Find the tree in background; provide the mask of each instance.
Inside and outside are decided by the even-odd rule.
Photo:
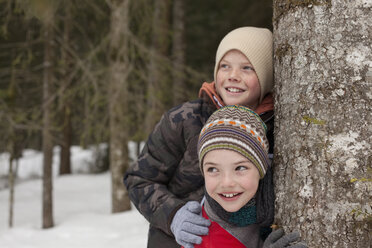
[[[42,73],[42,98],[41,107],[42,121],[41,125],[42,135],[43,167],[42,206],[42,228],[49,228],[54,226],[53,215],[53,195],[52,191],[53,187],[52,176],[53,140],[52,137],[53,121],[52,113],[53,115],[53,99],[52,95],[55,77],[54,60],[54,36],[55,14],[59,2],[56,0],[52,1],[42,0],[36,0],[34,1],[29,1],[19,2],[19,7],[25,11],[27,15],[37,18],[40,22],[41,26],[41,34],[40,39],[42,40],[43,48]]]
[[[60,175],[67,174],[71,174],[71,157],[70,148],[72,144],[72,116],[71,103],[73,99],[71,99],[71,91],[66,90],[67,92],[60,97],[60,103],[59,110],[61,111],[62,119],[62,129],[60,160],[59,173]],[[70,0],[64,0],[63,3],[64,13],[64,17],[62,21],[63,25],[61,57],[60,62],[61,60],[60,72],[61,70],[61,80],[60,80],[62,88],[72,88],[66,86],[70,85],[73,78],[72,76],[73,60],[72,56],[67,48],[70,46],[71,42],[70,35],[71,37],[72,17],[72,11],[73,7]]]
[[[43,115],[42,128],[43,170],[43,202],[42,206],[43,218],[42,228],[49,228],[54,226],[53,213],[53,195],[52,191],[53,187],[52,177],[53,179],[52,170],[53,148],[53,144],[51,132],[52,126],[52,108],[51,95],[54,77],[53,66],[54,63],[53,58],[54,55],[53,48],[54,39],[53,34],[54,17],[55,7],[52,2],[48,4],[46,1],[33,2],[36,4],[29,7],[35,8],[37,14],[41,15],[42,31],[44,41],[43,84],[43,94],[42,111]]]
[[[172,76],[173,84],[172,86],[173,90],[173,100],[172,104],[175,106],[183,102],[188,100],[185,94],[186,88],[187,90],[186,83],[185,69],[185,50],[186,46],[185,41],[185,13],[184,0],[174,0],[172,12],[173,12],[173,25],[172,29],[173,33],[172,40],[172,61],[173,65],[172,70],[173,78]]]
[[[165,110],[167,105],[165,103],[170,96],[168,89],[170,85],[169,61],[166,59],[169,55],[170,39],[170,20],[171,0],[160,0],[154,1],[153,6],[152,37],[148,67],[148,73],[146,101],[146,109],[145,128],[147,135],[151,132],[154,126],[158,121]]]
[[[111,13],[109,58],[110,66],[108,88],[108,100],[110,131],[110,166],[112,182],[112,213],[125,211],[131,209],[128,193],[122,181],[122,177],[129,165],[128,151],[129,133],[129,121],[128,102],[129,95],[128,88],[128,76],[131,70],[129,55],[129,0],[110,0],[108,2],[111,9]]]
[[[58,5],[58,1],[36,0],[38,1],[26,1],[20,3],[19,7],[26,11],[28,15],[35,17],[41,22],[41,39],[43,43],[42,83],[42,100],[41,104],[42,116],[42,121],[41,125],[42,129],[42,141],[43,161],[42,212],[42,228],[49,228],[54,226],[53,215],[53,195],[52,191],[53,187],[52,176],[52,168],[53,148],[52,131],[53,125],[52,121],[53,107],[53,99],[52,94],[55,76],[54,65],[54,36],[55,14]]]
[[[275,72],[276,118],[275,129],[275,150],[276,221],[287,229],[299,229],[310,247],[371,247],[372,211],[371,189],[372,159],[371,147],[372,141],[372,130],[369,125],[372,121],[372,91],[371,70],[372,50],[371,46],[372,28],[371,2],[364,1],[291,1],[275,0],[274,5]]]

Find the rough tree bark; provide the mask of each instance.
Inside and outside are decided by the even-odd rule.
[[[129,139],[128,110],[128,85],[127,78],[130,70],[129,59],[128,39],[129,29],[129,13],[128,9],[129,5],[129,0],[114,0],[108,1],[111,9],[110,52],[110,67],[109,98],[110,143],[110,167],[112,182],[112,213],[125,211],[131,209],[130,202],[126,188],[123,183],[122,177],[128,167],[128,143]]]
[[[371,219],[372,213],[371,206],[372,126],[372,51],[371,47],[372,33],[372,1],[316,0],[303,1],[293,0],[275,0],[274,5],[275,89],[276,100],[275,149],[276,223],[283,226],[288,230],[299,229],[310,247],[371,247]]]

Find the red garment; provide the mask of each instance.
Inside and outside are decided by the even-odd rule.
[[[201,97],[203,92],[205,92],[213,102],[215,106],[216,106],[218,110],[220,107],[225,105],[215,89],[215,84],[214,82],[208,83],[209,82],[204,82],[201,87],[199,93],[199,97]],[[264,98],[261,103],[257,108],[255,111],[258,114],[273,110],[274,108],[274,101],[272,93],[268,93]]]
[[[199,245],[194,245],[194,248],[245,248],[245,247],[242,243],[223,228],[216,222],[211,221],[211,224],[209,228],[209,234],[206,236],[202,236],[202,243]],[[209,219],[207,215],[204,210],[204,206],[203,209],[202,214],[204,218]]]

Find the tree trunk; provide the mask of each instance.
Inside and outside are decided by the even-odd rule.
[[[68,96],[62,96],[62,113],[63,117],[62,132],[62,137],[60,158],[59,175],[67,174],[71,174],[71,155],[70,151],[72,140],[71,108],[69,104],[70,100]],[[68,46],[70,43],[70,35],[72,18],[71,16],[72,14],[71,1],[66,0],[68,1],[64,1],[64,7],[65,11],[64,22],[63,43]],[[62,70],[62,85],[68,85],[70,80],[69,74],[71,73],[71,68],[72,60],[66,49],[62,48],[61,52]]]
[[[53,148],[51,132],[51,114],[50,89],[52,82],[52,59],[53,55],[52,38],[53,27],[51,21],[46,21],[44,24],[44,28],[43,33],[45,42],[44,53],[44,61],[43,84],[43,126],[42,130],[43,164],[43,196],[42,203],[43,221],[42,228],[49,228],[54,226],[53,221],[53,206],[52,183],[52,166]]]
[[[170,0],[159,0],[154,2],[154,10],[152,28],[152,45],[149,66],[149,74],[147,98],[147,108],[145,122],[145,128],[146,134],[149,134],[153,129],[155,125],[159,120],[165,109],[163,104],[164,98],[170,96],[164,96],[164,92],[166,89],[166,85],[168,81],[167,76],[167,68],[166,61],[162,58],[169,55],[169,22]]]
[[[71,115],[71,111],[68,103],[64,103],[63,112],[62,112],[64,119],[63,127],[62,128],[62,132],[63,138],[61,146],[60,162],[59,173],[60,175],[67,174],[71,174],[71,154],[70,150],[72,141],[72,136]]]
[[[371,67],[372,53],[371,45],[372,35],[372,27],[371,2],[326,0],[312,1],[293,1],[275,0],[274,5],[274,31],[276,119],[275,126],[275,154],[276,218],[277,224],[282,225],[288,230],[299,229],[310,247],[371,247],[371,233],[372,223],[371,196],[372,130],[369,126],[372,122],[372,71]]]
[[[129,156],[128,155],[128,131],[129,127],[128,112],[128,83],[127,78],[130,71],[128,42],[129,28],[128,8],[129,4],[129,0],[113,0],[111,3],[111,15],[110,46],[111,70],[109,88],[109,104],[110,138],[110,167],[112,179],[112,213],[125,211],[131,209],[130,200],[126,189],[122,180],[124,174],[128,167]]]
[[[173,36],[172,43],[173,71],[172,69],[173,77],[173,106],[177,105],[183,102],[187,99],[187,94],[185,94],[186,87],[185,86],[185,75],[184,71],[185,63],[185,45],[184,34],[185,30],[184,25],[184,0],[173,0]]]

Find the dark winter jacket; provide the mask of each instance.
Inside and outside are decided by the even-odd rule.
[[[176,242],[170,228],[171,221],[177,210],[184,205],[187,201],[194,200],[199,201],[203,198],[204,192],[204,181],[198,165],[197,146],[198,137],[202,127],[216,108],[213,108],[210,102],[205,99],[200,99],[187,102],[166,112],[149,137],[138,159],[129,169],[124,177],[124,182],[128,190],[130,199],[143,216],[149,221],[150,225],[148,237],[148,247],[155,247],[153,248],[165,247],[169,248],[176,247],[180,247]],[[270,144],[273,144],[272,140],[273,134],[273,110],[262,113],[261,117],[268,127],[268,135]]]

